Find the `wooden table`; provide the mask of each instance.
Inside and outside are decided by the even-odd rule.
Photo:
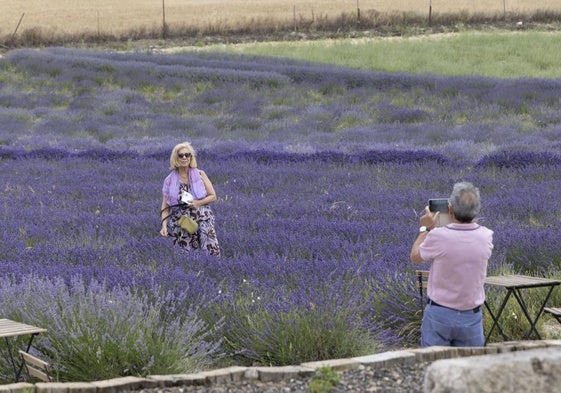
[[[509,340],[507,336],[502,329],[499,322],[500,318],[511,295],[515,295],[514,296],[522,310],[525,317],[530,324],[530,329],[524,338],[530,338],[533,332],[537,338],[541,339],[536,327],[536,323],[542,312],[554,288],[561,284],[561,280],[536,277],[521,275],[506,275],[502,276],[490,276],[485,279],[485,284],[506,289],[506,294],[496,314],[496,316],[486,300],[485,307],[489,312],[493,321],[492,326],[488,332],[485,340],[486,344],[496,326],[505,341]],[[544,297],[539,305],[539,309],[535,317],[531,317],[524,299],[522,290],[532,288],[548,288],[547,295]]]
[[[46,329],[6,319],[0,319],[0,337],[4,337],[13,369],[15,378],[15,382],[18,382],[23,367],[23,363],[18,367],[16,364],[13,354],[11,342],[10,338],[26,335],[30,335],[25,352],[28,352],[31,347],[34,337],[39,334],[47,331]]]

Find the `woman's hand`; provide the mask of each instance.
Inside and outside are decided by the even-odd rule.
[[[205,204],[200,200],[198,200],[196,199],[191,202],[190,201],[189,205],[188,205],[190,209],[196,209]]]
[[[160,235],[164,237],[167,237],[168,236],[167,225],[165,222],[162,225],[162,227],[160,231]]]

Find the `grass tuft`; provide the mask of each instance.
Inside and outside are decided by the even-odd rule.
[[[328,392],[340,382],[340,377],[338,373],[329,366],[324,366],[318,370],[312,379],[309,384],[310,391],[313,393],[324,393]]]

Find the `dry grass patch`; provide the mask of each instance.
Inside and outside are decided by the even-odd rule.
[[[431,0],[344,0],[235,0],[98,0],[94,2],[87,0],[32,0],[22,1],[0,0],[0,36],[13,33],[21,16],[25,14],[19,29],[40,29],[55,34],[74,34],[86,32],[104,34],[117,34],[140,28],[154,28],[162,25],[164,4],[166,24],[184,24],[201,27],[210,24],[236,26],[250,23],[254,20],[269,19],[283,21],[302,18],[309,19],[326,17],[333,18],[345,13],[356,13],[358,7],[363,12],[389,13],[393,11],[413,13],[427,15],[430,2],[434,13],[455,13],[464,11],[473,13],[529,12],[540,10],[560,11],[561,6],[557,0]]]

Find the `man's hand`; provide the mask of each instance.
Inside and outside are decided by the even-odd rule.
[[[430,212],[429,208],[427,205],[425,208],[425,213],[420,219],[420,226],[425,226],[430,229],[434,228],[437,219],[438,219],[440,212],[436,212],[434,213]]]

